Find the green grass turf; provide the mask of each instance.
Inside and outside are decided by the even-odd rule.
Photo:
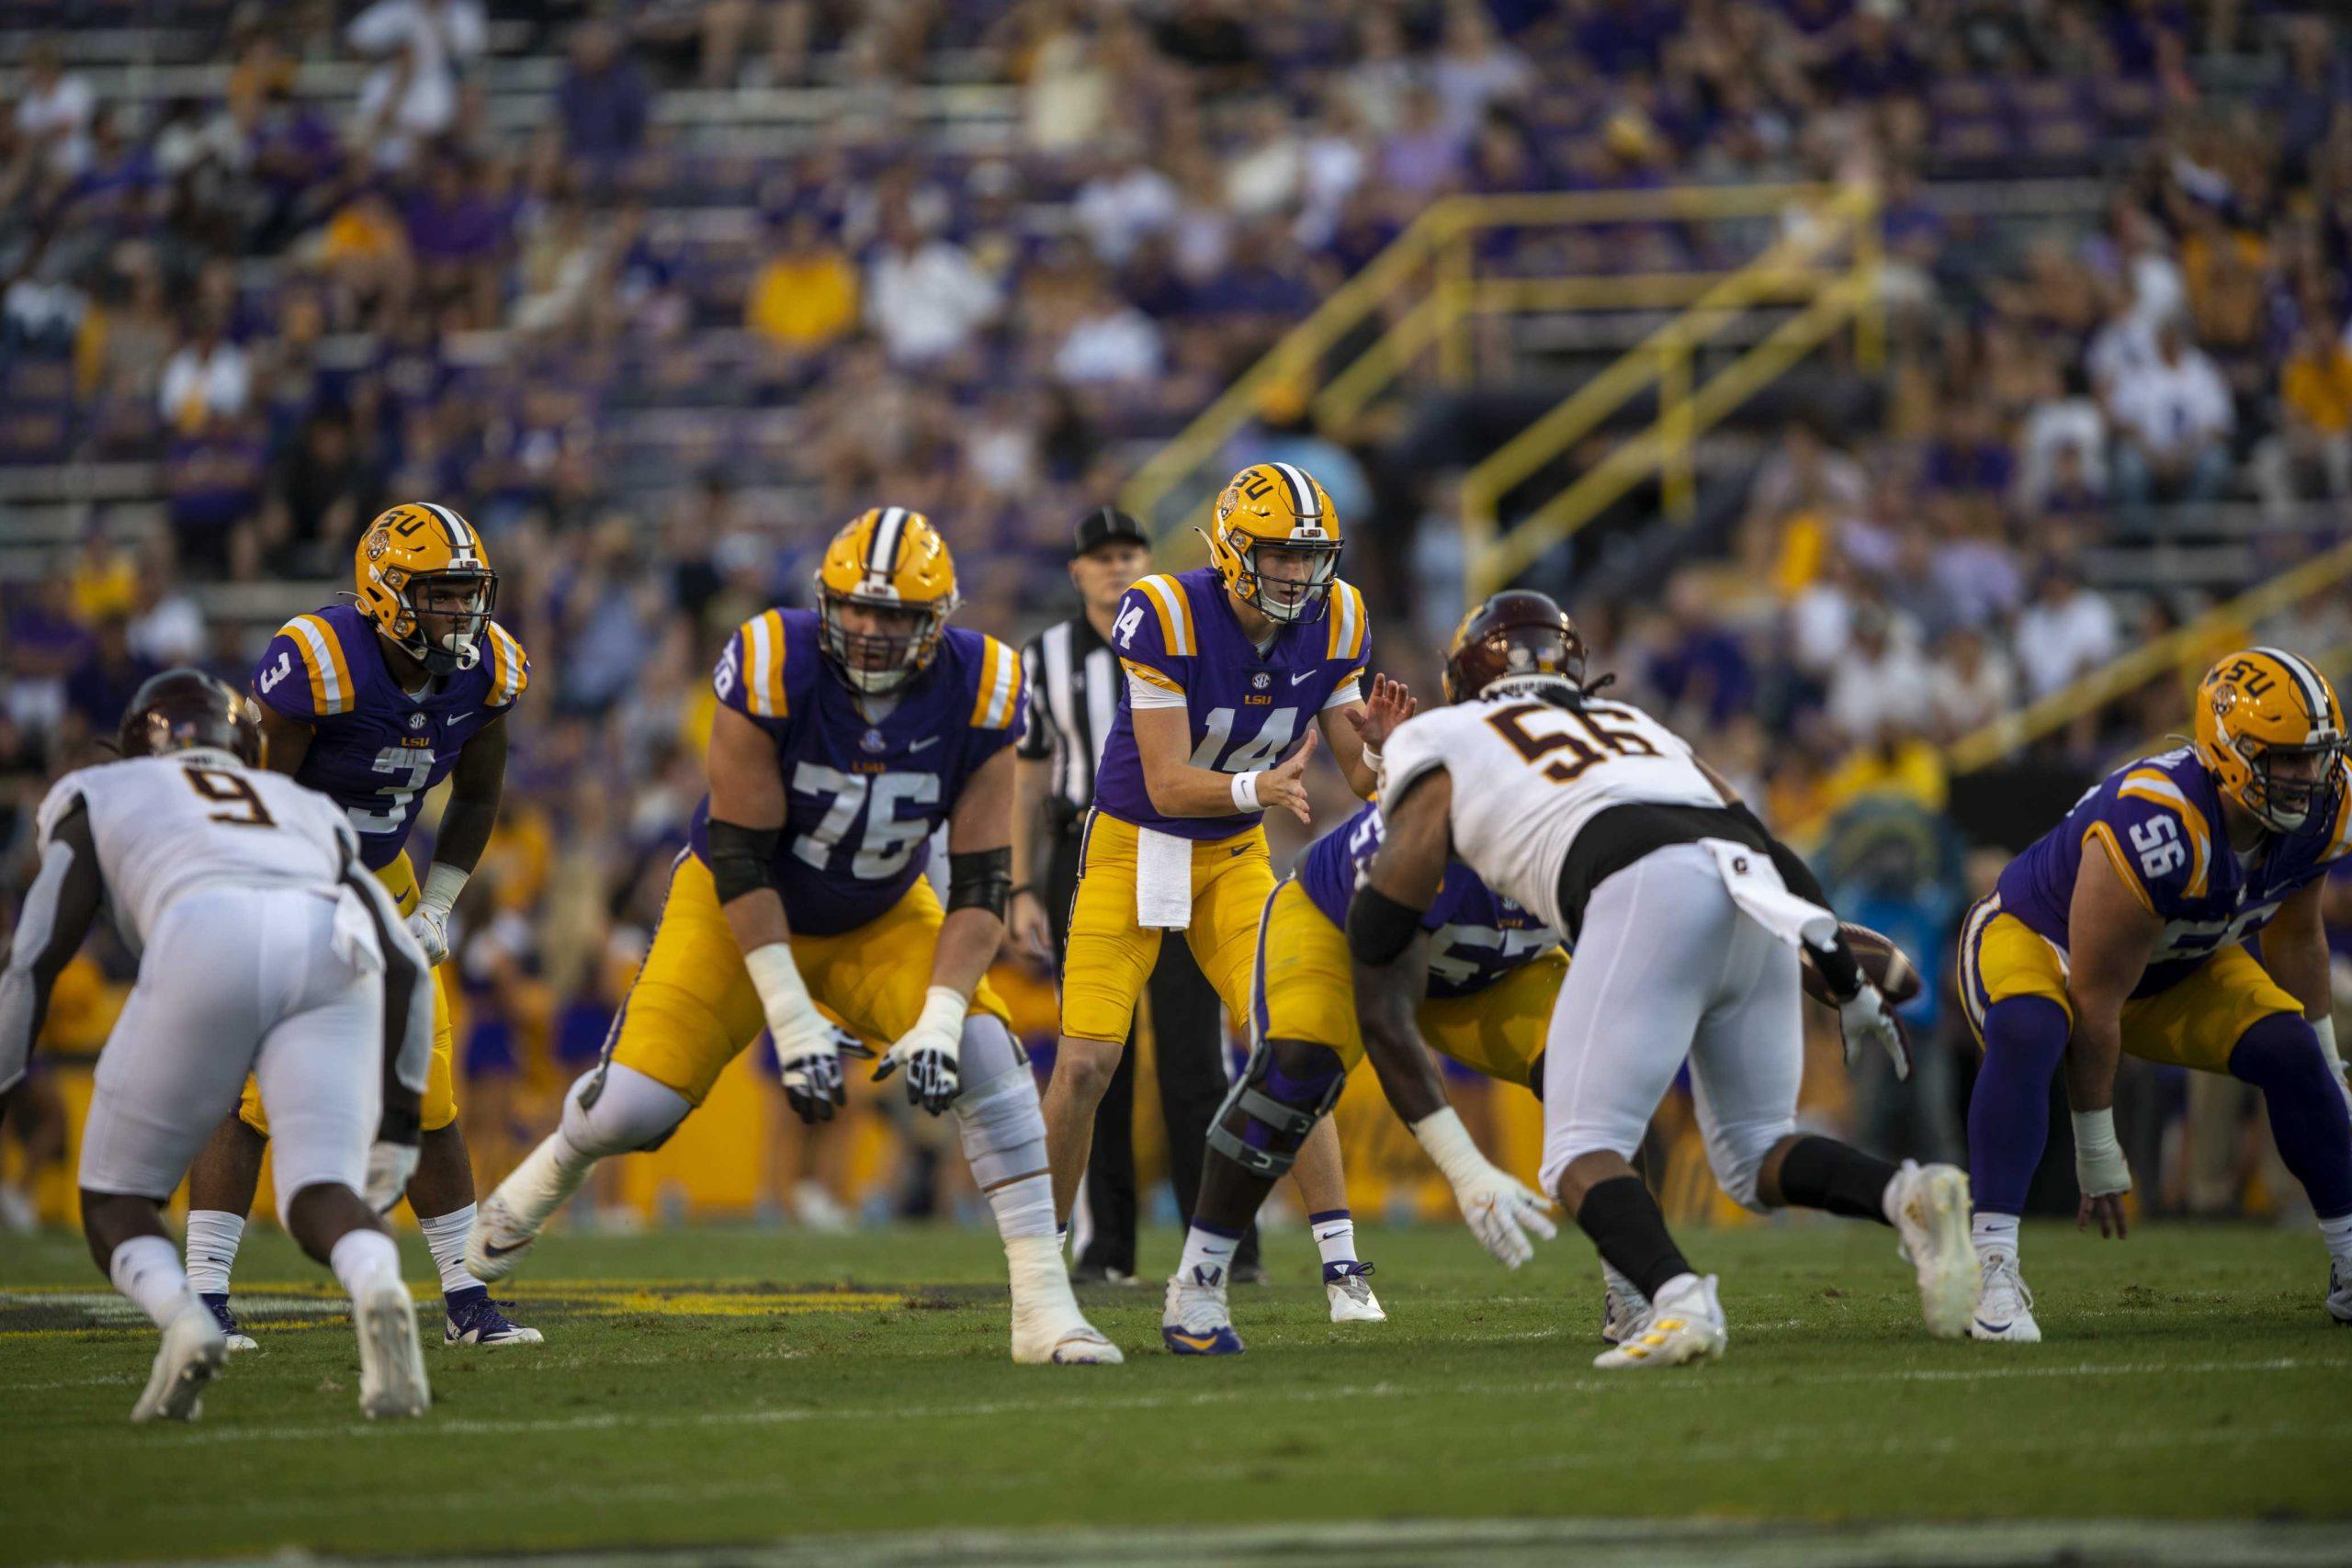
[[[1159,1349],[1157,1287],[1088,1292],[1088,1311],[1131,1355],[1124,1369],[1014,1368],[1007,1359],[1001,1253],[984,1232],[904,1230],[830,1239],[736,1228],[548,1242],[512,1293],[549,1340],[538,1349],[426,1351],[437,1404],[426,1420],[373,1426],[356,1416],[356,1356],[345,1325],[267,1289],[324,1280],[274,1232],[255,1235],[240,1265],[241,1288],[287,1316],[253,1323],[266,1348],[233,1360],[194,1427],[133,1428],[126,1419],[153,1353],[150,1329],[84,1326],[105,1288],[76,1241],[0,1242],[0,1561],[270,1551],[436,1551],[763,1540],[803,1531],[1578,1515],[1837,1520],[2345,1516],[2352,1506],[2341,1454],[2352,1433],[2352,1335],[2330,1328],[2319,1304],[2324,1259],[2308,1230],[2152,1227],[2118,1247],[2052,1227],[2030,1231],[2026,1252],[2047,1338],[2039,1348],[1929,1342],[1888,1232],[1823,1224],[1690,1237],[1699,1266],[1720,1270],[1734,1337],[1721,1364],[1645,1375],[1591,1371],[1596,1302],[1589,1247],[1566,1237],[1515,1276],[1499,1271],[1456,1229],[1365,1232],[1389,1324],[1333,1327],[1298,1233],[1270,1237],[1280,1282],[1236,1292],[1246,1358],[1180,1361]],[[879,1296],[825,1302],[725,1292],[855,1284]],[[1167,1267],[1176,1238],[1152,1234],[1147,1266]],[[412,1237],[411,1280],[431,1278]]]

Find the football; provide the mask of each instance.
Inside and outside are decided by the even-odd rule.
[[[1892,939],[1870,928],[1850,922],[1840,922],[1840,931],[1866,974],[1892,1003],[1899,1005],[1915,998],[1922,989],[1923,980],[1916,964]],[[1808,952],[1803,964],[1803,984],[1807,997],[1825,1005],[1835,1006],[1825,981]]]

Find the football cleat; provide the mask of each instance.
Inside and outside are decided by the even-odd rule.
[[[1936,1337],[1958,1338],[1967,1332],[1978,1303],[1980,1285],[1979,1269],[1970,1235],[1971,1201],[1968,1177],[1956,1167],[1941,1164],[1922,1166],[1905,1159],[1895,1177],[1894,1215],[1901,1239],[1900,1251],[1915,1266],[1926,1325]]]
[[[2038,1344],[2041,1337],[2032,1312],[2033,1297],[2022,1280],[2014,1253],[1991,1251],[1982,1256],[1979,1299],[1968,1325],[1968,1337],[1978,1340]]]
[[[515,1324],[485,1292],[462,1301],[452,1300],[447,1303],[444,1340],[445,1348],[469,1345],[495,1348],[541,1344],[544,1337],[537,1329]]]
[[[539,1225],[526,1223],[505,1198],[503,1185],[481,1201],[467,1243],[465,1256],[466,1269],[478,1280],[492,1283],[503,1280],[519,1267],[537,1240]]]
[[[225,1362],[229,1352],[225,1336],[210,1309],[200,1301],[192,1301],[165,1326],[146,1387],[130,1416],[135,1424],[159,1420],[191,1421],[200,1416],[202,1391]]]
[[[1727,1348],[1727,1328],[1717,1297],[1718,1281],[1715,1276],[1684,1275],[1662,1290],[1649,1316],[1625,1340],[1597,1357],[1592,1364],[1602,1371],[1663,1367],[1696,1363],[1721,1357]]]
[[[229,1296],[226,1292],[213,1293],[200,1293],[198,1299],[209,1311],[224,1336],[227,1350],[232,1354],[257,1349],[256,1342],[243,1331],[229,1304]]]
[[[1614,1287],[1605,1287],[1600,1335],[1602,1344],[1615,1347],[1639,1333],[1652,1309],[1649,1303],[1636,1292],[1622,1292]]]
[[[2329,1291],[2325,1303],[2327,1312],[2338,1326],[2352,1326],[2352,1274],[2331,1263]]]
[[[1385,1322],[1387,1317],[1365,1279],[1373,1270],[1374,1265],[1358,1260],[1324,1264],[1323,1278],[1329,1302],[1330,1321],[1335,1323]]]
[[[371,1286],[355,1301],[354,1315],[361,1363],[360,1406],[369,1419],[414,1417],[424,1415],[430,1404],[430,1392],[422,1352],[414,1303],[405,1285],[395,1278]]]
[[[1170,1279],[1166,1290],[1162,1328],[1163,1341],[1170,1351],[1178,1356],[1226,1356],[1244,1353],[1245,1346],[1230,1321],[1223,1270],[1195,1268],[1193,1280],[1188,1281],[1181,1275]]]

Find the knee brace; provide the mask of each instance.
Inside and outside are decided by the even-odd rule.
[[[582,1153],[599,1158],[619,1154],[651,1151],[661,1146],[694,1108],[684,1096],[633,1068],[608,1062],[579,1079],[565,1097],[560,1127],[565,1139]]]
[[[1015,1179],[1049,1170],[1041,1103],[1034,1077],[1020,1048],[1000,1020],[989,1015],[973,1015],[967,1022],[959,1053],[966,1087],[954,1103],[961,1145],[977,1184],[985,1193]]]
[[[1337,1055],[1326,1047],[1300,1041],[1261,1041],[1254,1049],[1241,1077],[1236,1080],[1209,1126],[1207,1145],[1257,1176],[1273,1179],[1289,1172],[1315,1123],[1333,1107],[1344,1086],[1345,1073]]]
[[[2260,1088],[2280,1158],[2305,1189],[2317,1216],[2325,1220],[2352,1213],[2352,1118],[2310,1023],[2297,1015],[2278,1012],[2263,1018],[2245,1032],[2232,1052],[2227,1064],[2232,1076]]]

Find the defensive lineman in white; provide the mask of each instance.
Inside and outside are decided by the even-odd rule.
[[[85,1234],[98,1268],[162,1329],[162,1343],[132,1420],[192,1419],[228,1351],[224,1333],[189,1286],[160,1214],[197,1152],[254,1074],[275,1131],[279,1219],[309,1254],[332,1268],[352,1298],[361,1363],[360,1405],[369,1417],[422,1416],[430,1402],[413,1304],[379,1213],[398,1198],[416,1163],[420,1103],[431,1039],[430,970],[380,886],[361,868],[351,826],[328,798],[260,768],[261,739],[252,705],[213,676],[186,669],[155,675],[137,692],[119,731],[122,761],[75,771],[56,783],[38,813],[39,867],[0,981],[0,1116],[23,1077],[55,982],[104,902],[141,959],[138,979],[100,1057],[78,1173]]]
[[[1915,1266],[1929,1331],[1950,1338],[1963,1333],[1976,1299],[1966,1176],[1951,1166],[1894,1165],[1794,1126],[1803,1061],[1800,950],[1838,997],[1849,1061],[1863,1042],[1880,1043],[1907,1077],[1908,1055],[1900,1026],[1841,937],[1815,879],[1676,735],[1634,707],[1592,695],[1581,639],[1559,607],[1542,593],[1506,592],[1476,608],[1456,635],[1444,675],[1451,705],[1419,714],[1389,737],[1382,805],[1388,832],[1350,908],[1349,938],[1360,971],[1383,967],[1404,951],[1440,886],[1448,852],[1574,942],[1576,956],[1555,1004],[1545,1050],[1543,1185],[1653,1306],[1645,1323],[1594,1363],[1608,1370],[1689,1363],[1724,1353],[1728,1335],[1713,1277],[1696,1274],[1681,1255],[1630,1157],[1686,1058],[1711,1163],[1725,1190],[1748,1208],[1810,1207],[1893,1224]]]

